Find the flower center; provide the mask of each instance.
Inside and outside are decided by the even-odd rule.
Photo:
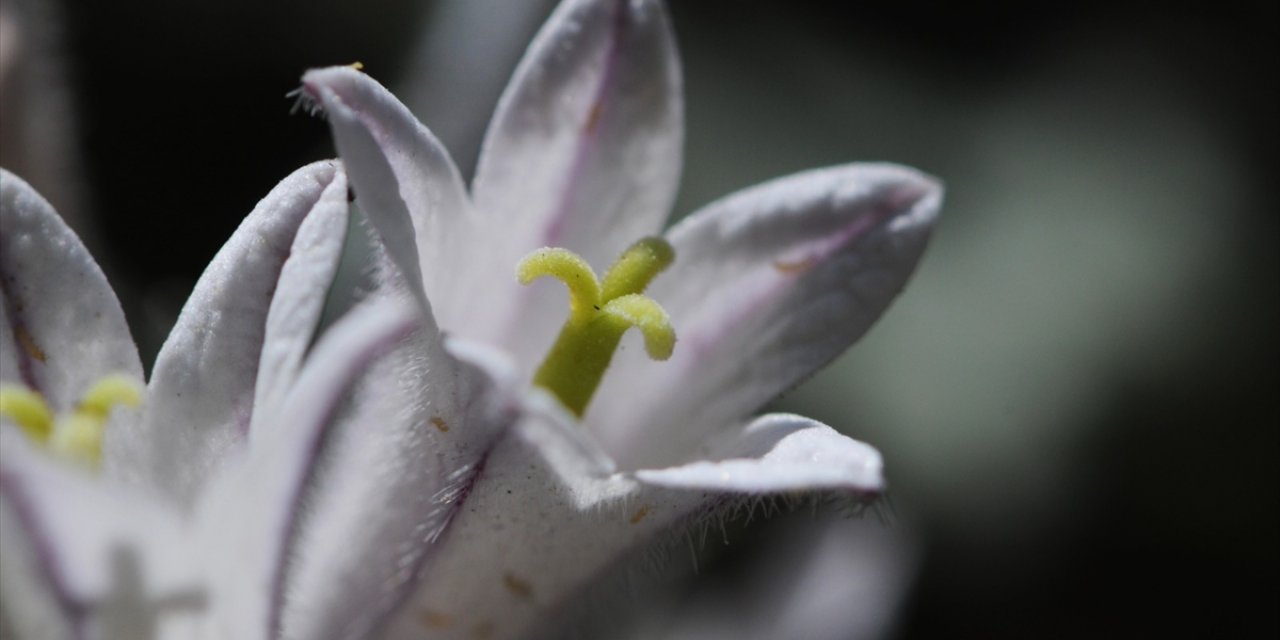
[[[141,404],[141,390],[135,381],[123,374],[112,374],[102,378],[87,391],[73,410],[56,416],[42,395],[23,386],[0,384],[0,416],[8,417],[32,440],[67,458],[75,460],[90,468],[96,468],[99,462],[105,426],[112,408],[117,405],[136,407]]]
[[[600,281],[585,261],[575,253],[561,248],[540,248],[521,260],[517,266],[517,276],[520,283],[526,285],[539,277],[552,276],[562,281],[570,292],[570,316],[534,377],[535,384],[551,392],[576,415],[581,417],[600,382],[625,331],[633,326],[643,333],[647,353],[655,360],[665,360],[670,357],[677,338],[666,313],[658,303],[641,294],[654,277],[672,263],[675,250],[664,240],[655,236],[640,240],[627,249]]]

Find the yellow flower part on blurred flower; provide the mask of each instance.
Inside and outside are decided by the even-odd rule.
[[[141,405],[142,393],[136,382],[126,375],[112,374],[104,377],[90,387],[73,410],[56,416],[40,394],[21,386],[13,385],[0,385],[0,416],[9,417],[31,440],[44,445],[61,456],[75,460],[91,468],[96,468],[99,462],[106,423],[113,408],[118,405],[135,408]]]

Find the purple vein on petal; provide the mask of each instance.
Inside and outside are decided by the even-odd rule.
[[[16,354],[19,373],[23,383],[31,390],[43,394],[43,386],[36,373],[35,361],[44,361],[45,355],[35,342],[26,326],[22,313],[25,303],[14,295],[6,283],[14,279],[8,266],[4,261],[0,259],[0,297],[3,297],[5,315],[12,331],[13,345],[5,345]]]
[[[288,488],[287,508],[276,546],[278,559],[272,572],[270,593],[271,601],[268,617],[269,637],[279,637],[282,630],[282,614],[285,592],[285,581],[289,556],[285,550],[298,533],[301,506],[329,439],[334,418],[347,395],[341,390],[349,389],[355,379],[371,362],[417,330],[416,316],[403,313],[398,322],[369,333],[377,333],[375,340],[363,339],[358,352],[346,363],[340,379],[334,380],[329,393],[309,395],[313,401],[321,404],[320,408],[311,410],[315,419],[309,426],[302,441],[292,444],[305,453],[292,461],[297,466],[289,475],[292,479]]]
[[[782,277],[774,279],[771,285],[758,292],[743,303],[737,312],[725,322],[712,327],[704,327],[704,332],[693,332],[683,339],[682,347],[698,354],[689,362],[693,362],[703,359],[701,353],[713,348],[718,342],[718,337],[732,332],[740,325],[760,315],[761,310],[771,305],[780,294],[793,286],[794,280],[802,277],[813,268],[823,263],[906,209],[905,204],[919,199],[924,194],[912,191],[899,194],[865,214],[858,216],[852,221],[829,236],[773,261],[772,266]],[[831,358],[835,358],[840,353],[834,353]]]
[[[562,246],[564,230],[571,210],[576,203],[582,174],[588,165],[588,161],[599,140],[599,126],[605,114],[607,94],[615,83],[617,68],[621,54],[624,33],[628,22],[623,0],[619,0],[614,3],[608,44],[602,64],[603,68],[586,120],[583,122],[572,165],[563,185],[559,203],[545,228],[542,246]]]
[[[441,546],[440,541],[446,535],[453,520],[462,509],[471,492],[483,475],[489,456],[497,445],[500,438],[490,444],[475,463],[454,471],[446,486],[436,493],[437,501],[445,505],[445,511],[438,527],[428,536],[428,542],[432,545],[429,550],[419,555],[412,565],[410,572],[411,579],[400,592],[372,630],[374,637],[382,633],[395,614],[410,598],[414,590],[412,586],[418,584],[428,571],[430,561]]]
[[[40,524],[40,519],[30,498],[23,489],[23,481],[10,471],[0,468],[0,497],[10,504],[14,514],[34,549],[36,564],[51,589],[58,606],[75,629],[76,639],[86,638],[84,627],[88,606],[73,595],[70,589],[63,581],[58,559],[49,536],[45,534]]]

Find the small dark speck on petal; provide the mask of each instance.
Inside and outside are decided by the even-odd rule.
[[[776,259],[773,263],[774,268],[778,271],[785,274],[792,274],[801,273],[811,268],[817,264],[817,259],[813,257],[809,257],[799,261],[793,262],[784,262]]]
[[[650,505],[643,505],[630,517],[630,524],[638,524],[643,518],[647,516],[650,511]]]
[[[431,629],[444,629],[450,627],[452,620],[448,614],[436,611],[427,610],[420,613],[418,619],[422,626]]]
[[[602,112],[602,104],[598,100],[593,106],[589,114],[583,130],[585,134],[589,136],[594,134],[599,125]]]
[[[509,572],[504,574],[504,585],[509,592],[518,597],[524,599],[530,599],[533,594],[533,590],[532,585],[528,582]]]

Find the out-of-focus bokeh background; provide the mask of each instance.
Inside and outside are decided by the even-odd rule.
[[[1277,636],[1277,514],[1280,269],[1277,256],[1277,4],[1234,0],[1188,9],[1144,3],[802,3],[676,0],[670,8],[685,65],[688,124],[686,167],[677,214],[772,176],[855,160],[893,160],[943,177],[949,187],[944,217],[918,275],[879,326],[834,366],[784,398],[779,406],[819,418],[883,450],[893,490],[881,516],[828,524],[828,518],[790,517],[733,534],[729,547],[708,542],[695,586],[671,588],[631,623],[642,637],[769,637],[774,632],[833,638],[928,638],[960,632],[984,638]],[[254,203],[294,167],[333,154],[323,122],[291,111],[285,96],[306,67],[356,61],[399,92],[470,173],[481,132],[510,70],[550,7],[549,1],[223,0],[217,2],[0,0],[0,163],[25,176],[73,221],[116,285],[149,362],[201,269]]]

